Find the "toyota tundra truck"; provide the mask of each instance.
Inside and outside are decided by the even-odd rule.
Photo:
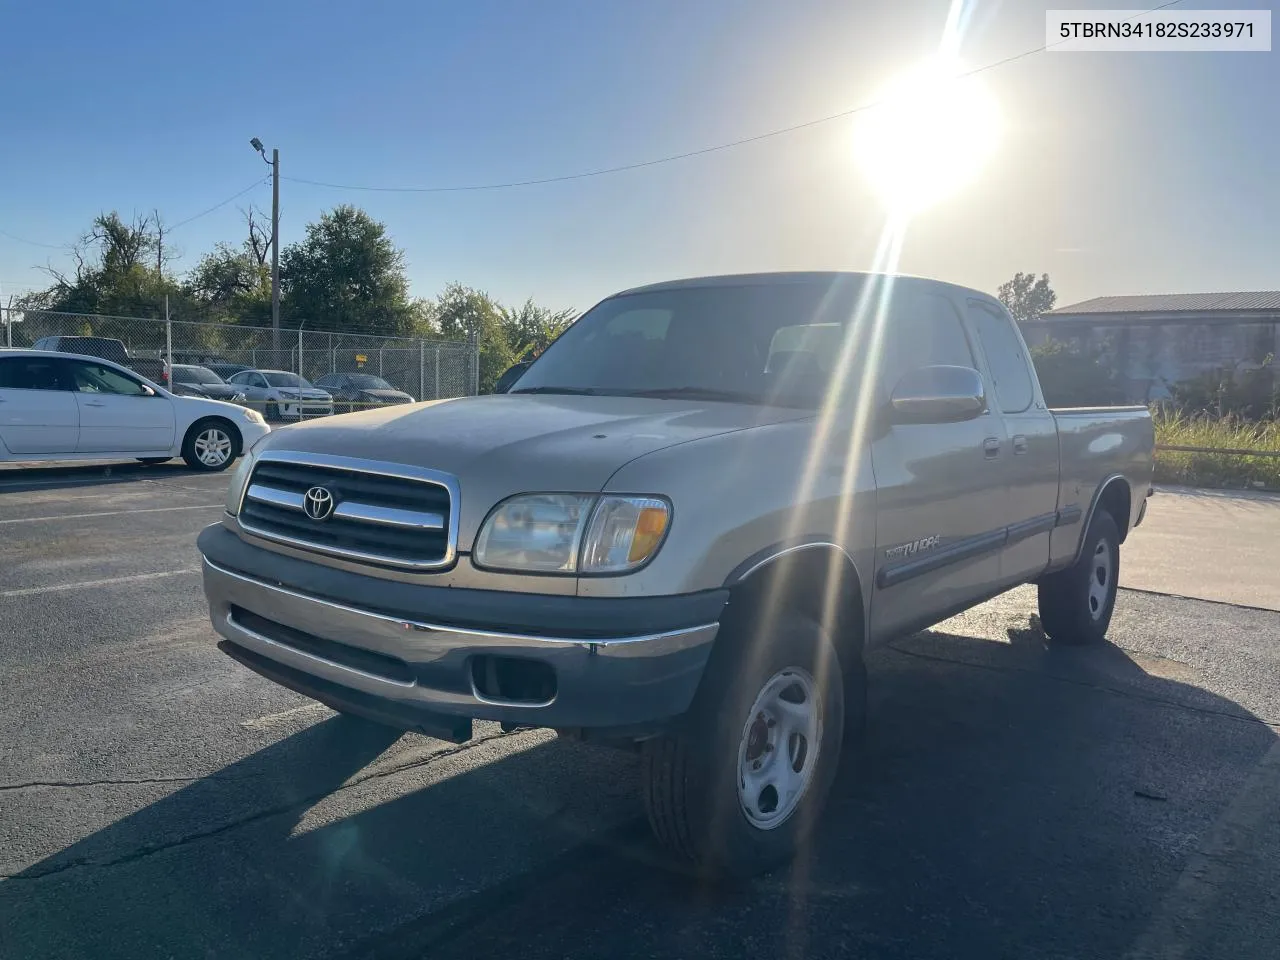
[[[1049,410],[1019,331],[1002,305],[988,294],[938,281],[880,274],[798,273],[701,278],[639,287],[607,298],[579,318],[501,394],[396,406],[290,426],[263,437],[235,470],[222,521],[199,534],[205,589],[221,649],[247,668],[349,715],[461,743],[478,719],[638,748],[644,798],[654,832],[676,854],[708,874],[748,876],[786,861],[813,826],[843,757],[856,746],[866,715],[866,650],[929,626],[1020,584],[1037,584],[1039,620],[1049,643],[1101,643],[1116,601],[1121,545],[1143,518],[1152,479],[1154,427],[1144,406]]]

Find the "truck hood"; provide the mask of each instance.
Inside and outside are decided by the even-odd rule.
[[[593,492],[601,489],[618,468],[637,457],[678,444],[768,424],[812,418],[812,411],[719,402],[709,403],[642,398],[545,395],[494,395],[387,407],[292,425],[273,432],[259,448],[321,453],[426,467],[452,474],[459,482],[462,502],[459,548],[466,551],[486,513],[501,499],[525,491]]]

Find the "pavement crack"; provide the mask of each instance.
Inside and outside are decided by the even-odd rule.
[[[0,874],[0,881],[37,881],[83,867],[102,869],[135,862],[153,855],[217,836],[251,824],[296,810],[307,808],[328,797],[370,782],[428,766],[440,760],[458,755],[468,750],[515,734],[501,732],[470,740],[465,743],[441,750],[417,760],[374,771],[327,790],[319,791],[289,802],[255,812],[212,828],[183,836],[167,842],[144,846],[110,859],[97,861],[87,857],[72,859],[43,870],[28,869],[15,874]],[[209,778],[187,778],[191,780],[200,780]]]
[[[178,777],[120,778],[110,778],[80,781],[32,781],[14,784],[0,784],[0,793],[21,791],[30,789],[45,788],[75,789],[105,786],[158,785],[195,782],[206,778],[194,776]]]
[[[1106,693],[1134,700],[1167,706],[1175,709],[1280,729],[1280,721],[1229,711],[1197,706],[1166,698],[1077,678],[1024,669],[1003,667],[906,649],[889,642],[885,648],[903,655],[929,661],[946,663],[1008,675],[1018,674],[1032,676]]]

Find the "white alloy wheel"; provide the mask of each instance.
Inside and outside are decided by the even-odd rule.
[[[217,427],[207,427],[196,436],[193,446],[196,456],[202,464],[208,467],[215,468],[225,465],[231,457],[233,446],[231,438],[224,429]]]

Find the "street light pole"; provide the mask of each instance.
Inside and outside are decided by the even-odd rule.
[[[280,327],[280,289],[279,266],[279,194],[280,190],[279,151],[273,148],[271,161],[273,190],[272,226],[272,317],[273,335],[278,342]]]
[[[279,151],[273,147],[271,160],[267,159],[265,149],[260,139],[254,136],[250,141],[251,146],[272,169],[273,200],[272,205],[272,232],[271,236],[272,256],[272,311],[273,349],[277,355],[275,362],[279,361],[278,354],[280,347],[280,294],[279,271]]]

